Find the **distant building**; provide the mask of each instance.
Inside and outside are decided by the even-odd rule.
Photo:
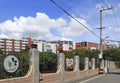
[[[58,49],[58,43],[54,42],[47,42],[46,47],[46,51],[49,52],[57,53],[58,52],[57,47]]]
[[[57,49],[58,45],[56,42],[49,42],[51,41],[47,42],[49,41],[39,40],[34,40],[34,43],[37,44],[38,47],[37,47],[40,52],[50,52],[57,53]]]
[[[32,39],[30,38],[16,39],[11,39],[1,38],[0,41],[0,49],[5,52],[10,51],[19,51],[23,50],[27,47],[29,47],[30,48],[32,43],[33,43]]]
[[[109,44],[108,46],[109,50],[111,48],[117,48],[117,46],[113,44]]]
[[[59,46],[58,47],[58,51],[63,50],[64,54],[65,53],[72,51],[74,49],[74,45],[73,41],[62,41],[58,40],[60,41],[55,41],[57,42]]]
[[[81,49],[94,50],[100,50],[100,44],[97,44],[97,43],[82,41],[84,42],[77,42],[75,47],[77,48],[75,49]],[[108,49],[108,45],[106,45],[102,44],[102,46],[103,50]]]
[[[34,44],[37,44],[37,49],[38,47],[39,52],[45,52],[46,50],[46,41],[42,40],[34,40]]]
[[[59,41],[61,40],[55,41],[42,41],[36,40],[38,41],[34,40],[34,43],[38,45],[38,50],[41,52],[51,52],[56,53],[60,51],[61,50],[63,50],[64,54],[65,53],[72,51],[74,48],[73,42],[71,41]]]
[[[70,52],[71,51],[75,48],[72,41],[59,41],[61,40],[57,41],[52,41],[38,40],[34,40],[30,38],[16,39],[11,39],[1,38],[0,41],[0,49],[5,52],[12,51],[17,51],[18,52],[25,49],[27,47],[31,48],[32,43],[33,44],[37,44],[37,47],[40,52],[50,52],[57,53],[59,51],[59,47],[61,46],[63,51],[66,53],[66,52]]]
[[[84,42],[86,41],[82,42],[79,42],[75,43],[72,41],[62,41],[60,40],[56,41],[52,41],[38,40],[34,40],[30,38],[16,39],[11,39],[1,38],[0,41],[0,49],[5,52],[12,51],[16,51],[18,52],[22,50],[26,49],[26,47],[32,48],[31,47],[32,44],[37,44],[37,49],[38,47],[39,52],[49,52],[58,53],[59,51],[63,51],[65,53],[69,52],[75,49],[81,49],[96,50],[100,50],[100,44],[95,43],[91,42]],[[117,48],[117,46],[113,45],[106,45],[102,44],[103,50],[110,48]]]

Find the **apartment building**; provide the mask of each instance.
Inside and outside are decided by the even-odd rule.
[[[74,46],[72,41],[59,41],[61,40],[57,41],[52,41],[38,40],[34,40],[30,38],[15,39],[13,39],[1,38],[0,41],[0,49],[5,52],[12,51],[17,51],[18,52],[25,49],[27,45],[30,49],[32,43],[33,44],[37,44],[37,47],[40,52],[50,52],[57,53],[58,51],[59,46],[62,46],[64,48],[62,49],[65,53],[66,52],[72,51]]]
[[[61,50],[65,53],[69,52],[75,49],[81,49],[96,50],[100,50],[100,45],[96,43],[90,42],[85,42],[87,41],[74,43],[73,41],[62,41],[60,40],[56,41],[52,41],[38,40],[34,40],[30,38],[15,39],[11,39],[1,38],[0,41],[0,49],[5,52],[10,51],[16,51],[18,52],[25,49],[28,45],[29,48],[31,48],[31,44],[37,44],[37,47],[40,52],[51,52],[56,53],[60,51]],[[103,50],[108,49],[108,45],[106,45],[102,44]],[[112,45],[110,46],[109,44],[109,48],[114,47],[116,46]]]
[[[42,52],[51,52],[56,53],[60,51],[61,50],[63,50],[64,53],[71,51],[74,49],[74,46],[72,41],[59,41],[61,40],[55,41],[46,41],[34,40],[34,43],[37,44],[38,48],[39,51]],[[60,50],[60,48],[61,48],[61,49]]]
[[[58,51],[63,50],[64,54],[65,53],[72,51],[74,49],[74,45],[73,41],[62,41],[58,40],[60,41],[55,41],[57,42],[59,46],[58,47]]]
[[[38,47],[39,52],[45,52],[46,50],[46,41],[42,40],[34,40],[34,44],[37,44],[37,49]]]
[[[47,42],[46,45],[46,51],[49,52],[57,53],[58,52],[57,47],[58,49],[58,43],[54,42]]]
[[[30,49],[32,43],[33,43],[32,39],[30,38],[16,39],[11,39],[1,38],[0,41],[0,49],[5,52],[10,51],[20,51],[25,49],[27,45]]]

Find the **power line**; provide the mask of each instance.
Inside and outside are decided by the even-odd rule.
[[[106,10],[105,9],[99,0],[96,1],[101,5],[102,10]],[[107,8],[109,8],[106,3],[102,0],[102,1],[106,7]],[[109,17],[108,19],[108,15],[104,14],[107,16],[109,24],[114,24],[112,23],[114,22],[110,23]],[[102,39],[102,41],[106,46],[106,43],[104,39]]]
[[[112,16],[106,13],[107,18],[110,25],[112,24],[113,26],[114,31],[116,31],[117,32],[117,29],[116,29],[117,27],[116,27],[117,26],[117,22],[115,17],[115,14],[113,9],[113,6],[111,5],[110,1],[108,0],[109,5],[110,4],[110,6],[107,5],[107,3],[102,0],[102,3],[104,3],[105,6],[108,8],[111,7],[113,11],[113,15],[114,15],[114,17],[112,18]],[[97,0],[99,4],[101,4],[101,6],[104,9],[103,5],[100,2],[99,0]],[[111,24],[109,18],[111,19]],[[115,35],[116,39],[118,38]],[[109,16],[109,17],[108,16]],[[116,26],[115,26],[116,25]],[[116,33],[115,33],[116,34]],[[119,34],[120,34],[120,33]]]
[[[114,10],[114,8],[112,9],[113,13],[113,18],[115,25],[116,23],[116,27],[115,28],[117,29],[115,29],[117,33],[119,31],[117,31],[119,27],[118,27],[117,23],[118,25],[116,17]],[[112,8],[113,6],[110,1],[111,0],[108,0],[108,4],[109,3]],[[119,32],[118,35],[119,34],[120,34]],[[119,35],[119,37],[120,37],[120,36]]]
[[[108,8],[108,5],[105,3],[107,2],[105,2],[102,0],[102,1],[107,8]]]
[[[54,1],[53,0],[49,0],[53,3],[65,13],[77,22],[85,28],[94,35],[98,38],[101,38],[91,30],[88,28],[90,27],[88,27],[75,18],[63,8]]]

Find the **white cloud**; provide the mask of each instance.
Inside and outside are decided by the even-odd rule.
[[[0,38],[8,38],[8,36],[4,34],[2,34],[1,33]]]
[[[102,8],[101,4],[98,3],[98,5],[97,3],[95,8],[98,8],[100,10]]]
[[[63,27],[63,29],[61,29],[63,30],[57,29],[61,32],[62,36],[74,37],[78,37],[82,35],[84,33],[88,31],[81,25],[77,22],[75,20],[71,19],[71,20],[68,25],[68,26]],[[89,26],[85,20],[78,18],[75,19],[80,20],[78,21],[87,26]]]
[[[70,22],[67,22],[64,18],[52,19],[44,13],[36,13],[36,16],[35,17],[27,16],[29,17],[24,17],[22,16],[18,18],[16,17],[14,17],[13,21],[11,20],[6,20],[5,22],[1,23],[0,24],[0,32],[3,32],[0,35],[0,37],[15,38],[29,37],[39,39],[44,39],[44,38],[48,40],[65,39],[72,40],[68,37],[76,37],[80,36],[87,31],[80,25],[80,24],[76,22],[72,19],[70,19]],[[55,28],[59,33],[62,36],[56,36],[54,35],[58,33],[51,33],[50,30],[51,28]],[[82,23],[87,26],[89,26],[85,20],[79,18],[75,18],[77,19]]]
[[[120,28],[109,27],[109,29],[108,30],[112,32],[119,33],[120,33]]]

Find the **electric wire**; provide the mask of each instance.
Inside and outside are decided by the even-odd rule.
[[[96,34],[90,29],[89,30],[89,26],[88,28],[87,26],[83,24],[73,16],[62,7],[53,0],[49,0],[54,4],[65,13],[77,22],[90,32],[98,38],[101,38]],[[113,40],[106,40],[109,41],[113,42],[117,42],[119,41]],[[102,0],[107,8],[108,8],[107,4]],[[105,8],[101,5],[101,8],[103,9]],[[103,41],[106,45],[105,40],[103,40]],[[96,0],[100,3],[101,4],[99,1],[100,0]],[[77,4],[78,6],[79,8],[79,4]],[[110,21],[109,19],[109,22],[111,25]],[[114,25],[112,21],[113,27]],[[76,3],[76,2],[75,1],[75,3]],[[111,6],[112,6],[112,5],[111,4]],[[110,16],[110,18],[111,18],[111,17]]]
[[[103,11],[104,8],[102,4],[101,4],[99,0],[96,1],[100,4],[100,5]],[[102,39],[102,41],[106,46],[106,43],[104,39]],[[102,0],[102,1],[103,1],[104,0]],[[106,4],[105,3],[105,5],[106,5]]]
[[[115,30],[119,35],[118,36],[119,38],[118,39],[116,37],[117,41],[119,39],[120,39],[120,35],[119,31],[117,30],[119,29],[117,21],[116,16],[114,9],[115,8],[112,8],[113,15],[113,19],[115,24],[116,25]],[[113,6],[110,1],[111,0],[107,0],[111,7],[114,7]]]
[[[84,4],[84,2],[80,3],[79,0],[69,0],[71,4],[72,3],[73,4],[73,9],[75,9],[75,11],[73,11],[74,15],[77,17],[77,16],[83,19],[85,19],[88,20],[89,16],[91,17],[93,15],[94,12],[90,12],[88,11],[89,10],[84,7],[85,5],[83,6],[81,4]],[[94,31],[94,32],[97,32],[95,31],[97,29],[92,27]],[[91,37],[87,37],[88,40],[91,40]],[[97,40],[94,38],[92,40],[95,41]],[[95,12],[96,13],[96,12]],[[81,13],[81,14],[80,14]],[[91,15],[92,14],[92,15]],[[91,16],[90,15],[91,15]],[[95,26],[94,26],[95,27]]]
[[[117,24],[112,18],[111,14],[110,16],[112,23],[109,24],[113,24],[113,27],[116,32],[117,32],[117,30],[115,26],[115,24]],[[108,5],[102,0],[102,1],[107,8],[108,8]],[[119,42],[115,40],[110,40],[108,41],[115,42]],[[109,2],[111,6],[113,11],[114,11],[113,8],[113,7],[110,2],[109,0]],[[101,4],[102,7],[104,9],[103,5],[102,5],[98,0],[99,4]],[[110,21],[108,15],[107,16],[107,17],[110,23]],[[113,12],[113,14],[114,14],[114,13]],[[115,16],[114,17],[115,19]],[[115,35],[115,37],[116,37],[116,36]]]
[[[82,23],[69,13],[63,8],[53,0],[49,0],[53,3],[65,13],[77,22],[90,32],[98,38],[101,38],[91,30],[88,28],[90,27],[88,27]]]

